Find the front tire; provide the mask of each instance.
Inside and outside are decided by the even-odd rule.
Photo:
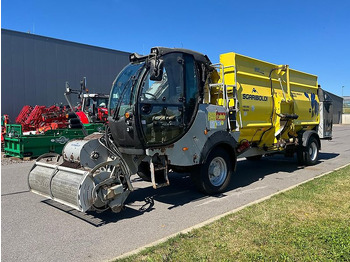
[[[216,148],[210,152],[205,163],[199,166],[197,170],[193,170],[191,175],[194,182],[199,191],[210,195],[217,194],[222,192],[226,189],[230,182],[231,177],[233,172],[232,162],[230,157],[227,151],[221,148]]]

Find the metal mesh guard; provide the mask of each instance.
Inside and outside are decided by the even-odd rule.
[[[94,187],[94,183],[90,176],[88,176],[89,172],[87,171],[78,170],[74,169],[47,164],[43,164],[39,162],[30,172],[28,180],[31,191],[45,197],[49,198],[85,213],[93,204],[93,199],[92,192]]]

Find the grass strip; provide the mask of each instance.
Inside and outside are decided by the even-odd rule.
[[[115,261],[350,261],[350,165],[344,168],[280,194],[258,204],[250,206],[236,213],[227,216],[213,223],[185,234],[181,234],[159,245],[145,249],[138,254]]]

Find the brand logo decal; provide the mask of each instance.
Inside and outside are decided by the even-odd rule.
[[[60,137],[55,139],[51,139],[51,142],[54,143],[64,144],[68,142],[69,140],[70,139],[63,136]]]
[[[319,113],[319,105],[316,99],[316,97],[314,93],[312,93],[309,95],[308,93],[304,92],[305,97],[310,101],[311,107],[309,110],[309,113],[310,111],[312,117],[317,116]]]
[[[268,97],[266,96],[256,95],[246,94],[241,95],[243,96],[243,99],[248,100],[263,101],[267,101],[268,99]]]

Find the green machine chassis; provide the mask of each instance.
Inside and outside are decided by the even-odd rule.
[[[23,135],[22,126],[17,124],[11,124],[6,127],[7,128],[6,132],[4,150],[6,156],[10,156],[22,158],[27,157],[37,157],[43,154],[50,152],[61,153],[64,146],[69,140],[76,139],[80,139],[85,137],[83,133],[82,129],[62,129],[50,130],[42,134],[28,135]],[[84,126],[88,134],[89,135],[95,132],[100,132],[104,130],[104,124],[85,124]]]

